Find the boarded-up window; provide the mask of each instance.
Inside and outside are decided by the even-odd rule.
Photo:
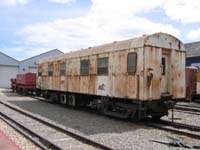
[[[66,72],[66,63],[61,63],[60,66],[60,76],[65,76]]]
[[[128,73],[130,73],[131,74],[136,72],[137,64],[137,53],[133,52],[129,53],[128,54],[127,63],[127,67]]]
[[[89,60],[81,60],[80,65],[80,74],[83,75],[89,75]]]
[[[53,65],[51,64],[52,65],[48,65],[48,76],[53,76]]]
[[[98,64],[97,69],[97,74],[100,75],[108,75],[108,57],[104,57],[106,58],[98,58],[98,61],[97,66]]]
[[[42,67],[39,67],[38,70],[38,76],[42,76]]]

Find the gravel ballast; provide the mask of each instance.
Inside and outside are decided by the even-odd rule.
[[[5,133],[8,137],[16,143],[16,145],[17,145],[23,150],[39,150],[39,148],[33,144],[33,143],[28,140],[22,135],[20,134],[6,123],[2,120],[0,118],[0,130]]]
[[[196,126],[200,126],[200,115],[194,114],[192,114],[189,112],[181,110],[178,110],[174,109],[174,121],[177,122],[187,124]],[[172,111],[169,111],[169,115],[164,117],[162,118],[166,120],[171,120],[172,116]],[[189,105],[200,106],[199,104],[191,103],[193,104],[188,104],[188,106]],[[179,104],[183,104],[187,105],[187,104],[187,103],[181,103]]]
[[[164,149],[184,149],[182,148],[176,148],[169,146],[149,141],[153,139],[164,141],[172,141],[166,136],[168,136],[183,140],[185,142],[191,145],[200,145],[199,141],[187,137],[174,134],[168,132],[146,127],[141,124],[131,123],[133,122],[122,121],[104,116],[95,114],[88,112],[56,105],[39,101],[33,98],[18,95],[7,90],[5,91],[0,91],[0,99],[4,100],[21,108],[24,110],[31,112],[50,121],[61,125],[66,128],[68,128],[74,131],[90,138],[98,142],[100,142],[113,148],[114,149],[124,150],[125,149],[129,150],[134,149],[138,150],[147,149],[153,149],[157,150]]]

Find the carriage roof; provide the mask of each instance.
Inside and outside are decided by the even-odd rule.
[[[165,33],[159,33],[161,32],[149,35],[144,35],[140,37],[130,39],[121,41],[115,41],[112,43],[102,45],[79,50],[55,56],[52,56],[45,58],[42,59],[37,62],[39,64],[43,63],[48,62],[63,60],[73,58],[81,57],[103,53],[117,51],[131,49],[145,47],[143,46],[159,47],[167,49],[172,49],[176,50],[185,51],[184,45],[180,40],[173,36]]]

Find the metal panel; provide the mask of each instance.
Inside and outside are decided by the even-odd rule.
[[[196,91],[197,89],[197,94],[200,94],[200,69],[198,69],[197,74],[197,84]]]
[[[6,66],[1,66],[0,64],[0,87],[6,88],[10,88],[10,79],[12,78],[16,78],[16,76],[18,72],[18,67]]]
[[[144,60],[145,64],[144,77],[144,90],[143,95],[144,93],[144,99],[160,99],[161,91],[161,66],[162,50],[161,48],[151,47],[146,47],[144,51]],[[153,75],[153,77],[151,81],[149,83],[148,78],[149,73],[152,73]]]
[[[90,57],[89,55],[90,63],[90,68],[89,73],[90,73],[89,77],[89,81],[90,85],[89,83],[89,87],[88,91],[89,89],[88,93],[91,94],[96,94],[97,88],[96,87],[96,83],[97,75],[96,77],[97,72],[96,74],[97,70],[96,68],[97,64],[97,56],[95,55],[91,55]]]
[[[192,100],[192,95],[195,94],[196,94],[197,84],[197,68],[195,67],[186,67],[186,99],[188,100]]]
[[[96,94],[97,92],[97,95],[107,96],[110,95],[109,87],[109,83],[108,76],[98,76],[97,79],[97,84],[96,82],[97,89]]]
[[[144,94],[145,96],[144,91],[144,85],[145,87],[144,80],[144,58],[145,60],[144,53],[144,49],[143,47],[141,48],[137,48],[137,70],[136,74],[137,78],[137,98],[143,100],[144,98]]]
[[[181,52],[183,53],[173,50],[172,51],[171,55],[172,59],[172,94],[174,98],[184,98],[185,96],[185,53]]]

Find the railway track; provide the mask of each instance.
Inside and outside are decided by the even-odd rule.
[[[196,115],[200,115],[200,107],[199,106],[195,106],[180,104],[176,104],[174,108],[176,110],[182,111],[188,113],[195,114]]]
[[[193,104],[187,103],[189,104],[176,104],[176,106],[186,107],[193,108],[200,109],[200,105]]]
[[[186,136],[197,139],[200,139],[200,133],[199,135],[191,133],[190,131],[193,131],[200,132],[200,127],[191,125],[185,124],[174,122],[162,120],[157,121],[159,122],[153,122],[151,121],[146,124],[146,123],[143,125],[155,128],[162,130],[171,132],[177,134]],[[41,101],[49,103],[50,102],[46,101],[42,98],[36,97],[32,97],[34,98]],[[189,130],[189,132],[183,131],[179,129],[185,129]],[[169,128],[169,127],[173,127],[174,128]]]
[[[143,124],[143,125],[154,128],[161,130],[168,131],[176,134],[190,137],[196,139],[200,139],[200,127],[194,126],[178,123],[175,123],[175,122],[160,120],[162,121],[156,122],[151,122],[147,121],[149,122]],[[108,147],[94,146],[99,148],[102,149],[112,149]],[[38,98],[34,97],[39,100],[44,100],[39,98]],[[195,131],[196,133],[192,132],[190,131]],[[199,134],[196,134],[197,132]],[[45,100],[44,102],[46,102]]]
[[[195,139],[200,139],[200,127],[198,126],[196,126],[185,124],[174,122],[164,120],[160,120],[155,122],[150,121],[146,124],[144,125],[162,130],[172,132],[176,134],[187,136]],[[188,131],[186,131],[182,129],[186,129]],[[190,131],[195,131],[195,133],[193,132]],[[196,134],[197,133],[199,134]]]
[[[151,122],[148,121],[147,125],[145,122],[145,126],[148,126],[162,130],[172,132],[176,134],[178,134],[186,136],[197,139],[200,139],[200,134],[199,135],[191,133],[190,131],[195,131],[200,133],[200,128],[199,126],[196,126],[185,124],[174,122],[164,120],[160,120],[156,122],[149,121]],[[38,97],[32,97],[34,98],[41,101],[49,103],[49,101],[45,101],[45,99]],[[189,132],[183,131],[179,129],[184,129],[189,130]],[[169,127],[173,127],[174,128],[169,128]]]
[[[51,149],[55,150],[68,149],[71,142],[75,144],[72,145],[77,145],[81,146],[78,148],[92,149],[96,149],[94,148],[100,149],[111,150],[112,148],[92,140],[79,134],[61,127],[53,123],[44,120],[29,112],[24,111],[8,103],[3,101],[0,101],[0,118],[2,119],[31,141],[35,144],[42,149]]]

